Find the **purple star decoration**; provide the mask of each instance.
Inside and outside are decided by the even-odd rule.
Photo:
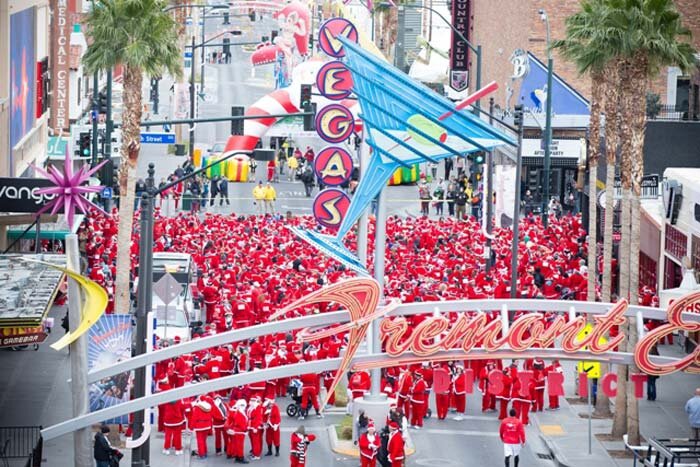
[[[56,214],[62,207],[68,223],[69,229],[73,228],[74,217],[77,208],[86,215],[91,208],[108,215],[103,209],[88,200],[86,194],[100,192],[104,189],[102,185],[90,186],[84,185],[94,173],[98,171],[107,161],[102,162],[92,169],[85,165],[74,174],[72,167],[73,162],[68,151],[66,151],[64,167],[62,172],[52,165],[48,167],[48,171],[36,166],[32,167],[56,186],[38,189],[38,194],[54,195],[53,199],[47,203],[37,212],[37,216],[51,209],[51,215]]]

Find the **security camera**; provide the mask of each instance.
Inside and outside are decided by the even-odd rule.
[[[538,12],[540,16],[542,21],[546,21],[547,19],[547,15],[544,9],[539,9]]]

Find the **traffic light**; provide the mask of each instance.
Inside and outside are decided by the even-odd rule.
[[[241,119],[231,120],[231,135],[243,135],[244,127],[244,120]],[[243,116],[245,108],[241,106],[231,106],[231,116]]]
[[[301,84],[300,103],[300,108],[304,108],[311,103],[312,91],[312,86],[309,84]]]
[[[223,41],[222,52],[225,54],[229,54],[231,53],[230,48],[230,39],[228,38],[223,38],[222,41]]]
[[[79,135],[78,146],[78,150],[77,155],[80,157],[90,157],[91,153],[90,146],[91,148],[91,137],[89,132],[81,132]]]
[[[485,155],[482,151],[474,153],[474,155],[473,160],[475,164],[480,165],[484,163],[485,161]]]
[[[277,30],[272,30],[271,33],[271,42],[275,43],[274,42],[275,38],[279,35],[279,31]]]
[[[102,92],[99,92],[97,105],[99,114],[105,114],[107,113],[108,105],[107,97],[106,93]]]
[[[304,131],[315,131],[315,119],[317,107],[317,104],[309,102],[303,107],[303,112],[310,112],[310,115],[304,115],[303,124]]]
[[[514,106],[514,126],[518,127],[522,127],[523,123],[523,106],[522,104],[518,104]]]
[[[223,24],[225,25],[229,25],[230,23],[229,18],[229,14],[228,12],[224,12],[223,15]]]
[[[256,15],[254,11],[251,11],[249,14],[250,19],[252,22],[256,21]]]

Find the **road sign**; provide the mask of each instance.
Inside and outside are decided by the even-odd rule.
[[[111,199],[113,196],[113,191],[111,187],[104,187],[102,190],[101,194],[101,198],[106,199]]]
[[[175,135],[168,133],[141,133],[141,137],[140,142],[143,144],[175,144]]]
[[[165,273],[153,286],[153,291],[156,296],[162,300],[165,305],[169,304],[179,296],[182,291],[183,287],[170,273]]]

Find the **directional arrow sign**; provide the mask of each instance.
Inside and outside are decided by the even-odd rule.
[[[157,297],[161,299],[165,305],[169,304],[179,296],[182,291],[183,287],[170,273],[165,273],[153,286],[153,291]]]

